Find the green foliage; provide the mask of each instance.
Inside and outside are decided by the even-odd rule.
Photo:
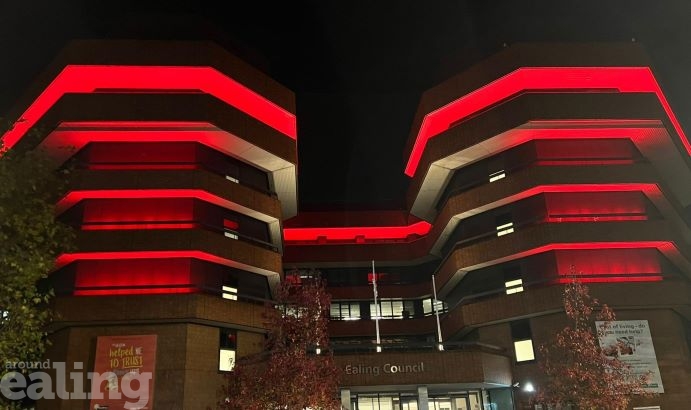
[[[45,348],[45,326],[50,320],[49,300],[52,295],[50,290],[39,289],[37,283],[49,274],[57,255],[71,248],[74,241],[74,234],[70,228],[56,221],[54,213],[54,204],[66,187],[68,171],[56,171],[48,156],[38,150],[22,152],[0,150],[0,242],[0,327],[0,356],[3,368],[7,362],[40,360]]]

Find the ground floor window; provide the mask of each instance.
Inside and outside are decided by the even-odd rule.
[[[359,394],[354,397],[351,404],[351,410],[418,410],[418,399],[417,395],[410,393],[369,393],[367,394]],[[428,398],[428,406],[429,410],[483,410],[481,395],[479,391],[469,391],[466,393],[452,394],[441,396],[433,396]]]
[[[352,403],[352,410],[418,410],[418,405],[417,398],[413,396],[407,396],[394,393],[392,394],[359,394]]]
[[[480,396],[479,392],[469,392],[468,394],[440,397],[431,397],[429,400],[429,410],[482,410]]]

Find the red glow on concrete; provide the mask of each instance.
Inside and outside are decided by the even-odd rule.
[[[199,166],[192,164],[87,164],[84,169],[95,170],[191,170],[198,169]]]
[[[651,276],[635,276],[618,276],[596,277],[579,277],[578,281],[582,283],[620,283],[643,282],[658,282],[663,280],[663,277],[661,275]],[[556,283],[561,284],[568,284],[573,282],[573,279],[569,278],[561,278],[556,280]]]
[[[183,287],[192,285],[191,258],[168,258],[166,259],[116,259],[94,260],[82,260],[76,265],[75,291],[84,290],[95,290],[113,288],[121,290],[133,290],[141,292],[151,291],[160,292],[160,288]]]
[[[572,192],[566,193],[548,192],[544,194],[545,202],[549,221],[561,222],[594,221],[647,220],[645,197],[640,191],[609,191],[607,192]]]
[[[549,216],[546,221],[550,223],[573,222],[599,222],[622,221],[639,221],[648,220],[647,216],[633,215],[627,215],[613,216],[609,215],[603,216],[598,215],[596,216]]]
[[[108,224],[101,223],[97,224],[81,225],[81,230],[87,231],[100,230],[145,230],[168,229],[193,229],[199,226],[195,223],[130,223]]]
[[[558,275],[563,276],[575,275],[580,276],[587,276],[611,274],[622,275],[660,275],[662,272],[658,257],[658,252],[655,248],[635,249],[623,249],[588,249],[574,250],[564,249],[555,251]]]
[[[75,290],[72,295],[79,296],[98,296],[121,295],[141,295],[164,294],[186,294],[198,292],[197,288],[191,287],[159,287],[155,288],[135,288],[113,289],[102,289],[80,290]]]
[[[516,258],[521,258],[551,251],[562,250],[593,250],[616,249],[656,249],[663,253],[677,250],[673,242],[667,241],[628,241],[626,242],[592,242],[570,243],[554,243],[531,249],[512,256]]]
[[[412,235],[419,236],[423,236],[430,232],[431,226],[428,222],[421,221],[410,225],[404,226],[359,227],[336,227],[314,228],[283,228],[285,242],[318,242],[322,237],[325,242],[336,241],[357,241],[357,237],[366,240],[403,240]]]
[[[82,223],[87,224],[116,223],[161,223],[190,222],[194,220],[194,198],[122,198],[116,199],[112,198],[104,199],[99,198],[84,201],[82,208]]]
[[[621,93],[654,93],[658,98],[687,151],[691,155],[691,145],[677,120],[650,69],[646,67],[542,67],[540,68],[520,68],[427,114],[423,120],[405,169],[405,174],[412,177],[416,171],[428,140],[449,129],[453,124],[524,91],[542,91],[557,90],[561,92],[567,91],[598,90],[615,90]]]
[[[125,92],[141,91],[146,92],[168,91],[177,92],[204,92],[217,98],[293,139],[297,138],[296,120],[293,114],[213,68],[209,67],[167,66],[105,66],[67,65],[26,110],[15,124],[13,129],[6,132],[2,138],[6,149],[14,146],[37,121],[66,93],[93,93],[99,90],[121,90]]]
[[[161,150],[168,150],[166,157],[172,163],[181,162],[183,166],[197,166],[188,162],[194,160],[193,152],[171,152],[171,148],[179,143],[200,143],[221,153],[242,158],[242,153],[252,146],[243,140],[207,122],[182,121],[178,122],[162,121],[89,121],[87,122],[64,122],[45,138],[41,145],[57,158],[65,160],[75,152],[80,152],[88,143],[98,143],[88,147],[88,157],[94,157],[95,163],[90,163],[88,168],[97,169],[102,165],[114,169],[123,169],[118,162],[127,162],[128,157],[134,163],[131,169],[156,169],[149,166],[156,164],[141,163],[153,161],[137,161],[137,153],[133,152],[130,144],[161,145]],[[164,153],[158,153],[154,159],[164,159]],[[98,164],[99,160],[106,160],[104,164]],[[122,147],[117,145],[123,143]]]

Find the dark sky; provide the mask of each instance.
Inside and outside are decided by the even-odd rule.
[[[691,131],[691,0],[638,0],[528,1],[390,1],[386,0],[295,2],[250,2],[216,1],[155,2],[147,1],[0,0],[0,116],[10,107],[24,89],[70,39],[85,38],[203,39],[216,41],[296,92],[298,108],[299,189],[301,209],[340,204],[353,208],[370,207],[401,208],[408,180],[403,173],[403,150],[421,92],[502,48],[503,44],[531,41],[635,41],[644,44],[652,59],[659,80],[684,128]]]

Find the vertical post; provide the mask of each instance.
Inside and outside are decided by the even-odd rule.
[[[382,350],[381,345],[379,325],[379,318],[381,309],[378,304],[377,282],[376,284],[377,275],[375,269],[374,260],[372,260],[373,289],[374,302],[375,310],[375,318],[376,340],[376,351],[379,352]]]
[[[342,389],[340,390],[341,402],[341,409],[344,410],[351,410],[352,407],[351,402],[350,390],[348,389]]]
[[[417,390],[418,390],[418,410],[429,410],[429,404],[428,391],[427,386],[419,386]]]
[[[437,308],[437,295],[435,277],[436,276],[432,275],[432,279],[433,295],[434,296],[433,303],[433,310],[435,314],[436,318],[437,331],[438,339],[438,345],[437,345],[439,352],[444,350],[439,315],[439,311]]]

